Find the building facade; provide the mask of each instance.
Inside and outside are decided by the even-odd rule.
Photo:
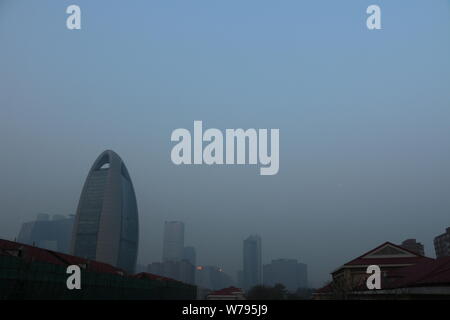
[[[434,238],[434,244],[436,255],[436,257],[439,258],[443,257],[450,256],[450,227],[446,228],[446,232]]]
[[[73,216],[53,215],[50,219],[50,215],[41,213],[37,215],[37,219],[34,221],[23,223],[17,239],[17,242],[35,246],[41,248],[63,253],[69,253],[71,237],[74,220]]]
[[[137,202],[131,178],[123,161],[115,152],[107,150],[98,157],[90,170],[81,194],[78,207],[72,236],[71,251],[73,255],[110,264],[131,273],[135,270],[138,248],[139,231]]]
[[[263,266],[263,273],[264,285],[271,286],[278,284],[283,284],[288,291],[294,292],[300,288],[308,288],[307,279],[307,268],[306,264],[300,263],[295,259],[278,259],[273,261],[269,264]]]
[[[442,257],[438,259],[428,258],[388,242],[347,263],[332,273],[333,281],[313,294],[313,298],[319,300],[340,299],[359,300],[450,300],[450,257]],[[368,276],[364,271],[368,266],[375,264],[381,268],[381,279],[380,288],[375,290],[369,290],[366,283]]]
[[[261,240],[260,236],[256,235],[252,235],[245,239],[243,243],[243,271],[244,289],[249,290],[253,287],[257,285],[261,285],[263,283],[262,278],[262,251]]]
[[[163,256],[162,258],[163,262],[170,261],[180,261],[183,259],[184,243],[184,223],[179,221],[166,221],[164,228],[163,251]]]
[[[194,266],[196,266],[196,252],[194,247],[190,246],[186,247],[184,247],[183,252],[183,260],[185,260],[189,262]]]

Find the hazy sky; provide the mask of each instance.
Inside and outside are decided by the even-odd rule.
[[[242,240],[254,232],[262,236],[263,263],[279,258],[296,258],[308,264],[311,284],[319,287],[339,265],[386,241],[398,242],[413,237],[424,243],[427,255],[434,256],[433,237],[443,232],[450,222],[450,0],[263,1],[259,0],[59,1],[0,0],[0,238],[15,238],[22,222],[33,219],[37,213],[74,214],[86,174],[96,157],[105,149],[113,149],[125,160],[136,189],[140,218],[140,265],[161,259],[164,220],[183,220],[186,225],[186,244],[196,246],[199,264],[219,265],[232,275],[242,266]],[[170,160],[171,132],[178,127],[192,129],[194,120],[203,120],[205,128],[280,128],[280,172],[274,176],[260,176],[256,166],[174,166]],[[82,31],[67,31],[65,10],[70,3],[82,6]],[[369,31],[366,27],[366,9],[371,4],[381,5],[383,30]]]

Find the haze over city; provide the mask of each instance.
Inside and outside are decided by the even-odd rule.
[[[263,264],[279,258],[293,258],[307,264],[310,286],[320,287],[336,267],[386,241],[397,243],[412,237],[425,244],[425,254],[434,258],[433,238],[450,225],[450,125],[450,2],[446,0],[426,1],[375,1],[383,7],[383,30],[373,34],[365,28],[365,9],[372,1],[209,1],[134,1],[124,6],[122,1],[76,1],[83,9],[83,29],[72,33],[65,28],[65,8],[74,1],[44,1],[0,0],[0,189],[0,238],[15,239],[23,222],[35,219],[37,213],[75,214],[84,181],[93,162],[103,150],[112,149],[122,157],[133,181],[139,212],[140,234],[138,264],[144,265],[161,260],[164,222],[177,220],[185,222],[185,244],[196,247],[198,264],[220,266],[233,277],[242,266],[242,241],[253,233],[261,235]],[[175,166],[170,159],[172,130],[192,127],[194,120],[202,120],[206,128],[280,128],[280,171],[274,176],[260,176],[257,166]]]

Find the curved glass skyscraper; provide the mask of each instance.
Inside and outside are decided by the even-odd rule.
[[[134,272],[137,258],[138,244],[138,211],[134,189],[126,167],[122,160],[115,152],[107,150],[98,157],[90,170],[81,194],[76,215],[73,231],[71,249],[73,255],[107,263],[123,269],[130,273]]]

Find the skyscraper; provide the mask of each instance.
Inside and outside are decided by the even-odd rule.
[[[163,262],[170,261],[180,261],[183,259],[184,241],[184,223],[179,221],[166,221],[164,230],[163,251]]]
[[[244,240],[243,245],[243,271],[244,289],[248,290],[257,285],[262,285],[262,266],[261,251],[262,253],[261,244],[261,237],[257,235],[253,235]]]
[[[135,194],[131,179],[127,169],[121,158],[115,152],[107,150],[97,158],[89,172],[80,197],[72,237],[71,251],[74,255],[111,264],[133,274],[136,264],[138,247],[138,212]]]
[[[434,238],[434,245],[437,259],[446,256],[450,256],[450,227],[446,228],[446,232]]]

